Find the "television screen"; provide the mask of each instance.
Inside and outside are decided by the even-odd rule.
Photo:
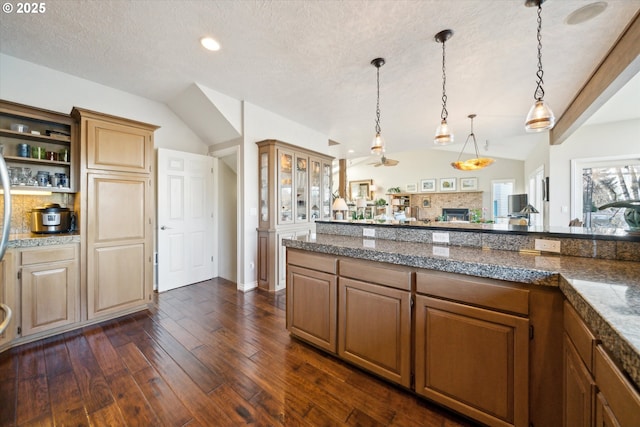
[[[515,194],[508,197],[508,211],[510,216],[519,215],[523,215],[518,213],[528,204],[528,194]]]

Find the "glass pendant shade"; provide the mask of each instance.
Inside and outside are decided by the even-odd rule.
[[[475,114],[471,114],[468,116],[471,120],[471,131],[464,144],[457,161],[451,163],[453,168],[464,171],[473,171],[482,169],[494,163],[494,159],[488,158],[483,158],[479,157],[477,143],[473,129],[473,120],[476,116]],[[476,157],[466,160],[460,160],[463,154],[467,144],[471,139],[473,142]]]
[[[538,132],[550,129],[555,125],[555,116],[547,103],[542,100],[537,100],[530,110],[526,118],[525,129],[528,132]]]
[[[381,155],[384,154],[385,150],[385,146],[384,139],[380,133],[376,133],[376,134],[372,142],[371,149],[371,154],[377,155]]]
[[[537,47],[538,69],[536,73],[537,80],[534,95],[535,103],[528,112],[525,123],[525,132],[539,132],[553,128],[555,124],[555,117],[551,109],[544,101],[545,92],[543,86],[543,79],[544,73],[542,63],[542,37],[541,33],[542,27],[542,4],[546,0],[527,0],[524,5],[528,7],[537,6]]]
[[[438,145],[446,145],[454,141],[454,136],[451,132],[448,125],[447,121],[443,119],[438,127],[437,127],[434,139],[434,143]]]
[[[482,169],[494,163],[494,159],[488,158],[475,158],[464,161],[460,161],[452,162],[451,165],[456,169],[464,171],[473,171],[477,170]]]

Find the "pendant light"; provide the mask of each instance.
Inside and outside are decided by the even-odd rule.
[[[452,162],[451,165],[456,169],[466,171],[478,170],[488,166],[495,162],[490,158],[481,158],[478,153],[478,148],[475,136],[473,129],[473,120],[476,116],[476,114],[471,114],[468,116],[471,120],[471,131],[467,138],[458,158],[457,162]],[[475,152],[476,157],[465,161],[460,160],[463,154],[467,144],[471,138],[474,144]]]
[[[380,109],[379,105],[380,101],[380,92],[379,73],[380,67],[385,64],[385,60],[382,58],[376,58],[371,61],[371,64],[376,67],[377,71],[377,95],[376,114],[375,135],[372,143],[371,150],[371,154],[379,155],[383,155],[385,151],[385,143],[383,138],[381,134],[380,121]]]
[[[437,127],[434,139],[434,143],[438,145],[446,145],[454,141],[454,136],[450,130],[447,122],[448,112],[446,108],[446,103],[447,99],[446,92],[445,52],[445,42],[452,37],[453,31],[449,29],[441,31],[435,35],[435,39],[438,43],[442,43],[442,101],[441,122],[439,126]]]
[[[538,70],[536,74],[537,78],[537,85],[534,94],[535,103],[531,108],[526,118],[525,129],[528,132],[538,132],[550,129],[555,125],[555,117],[551,109],[543,100],[544,96],[543,82],[542,53],[541,35],[542,17],[541,19],[542,3],[546,0],[526,0],[524,5],[528,7],[537,6],[538,24],[537,30],[538,50]]]

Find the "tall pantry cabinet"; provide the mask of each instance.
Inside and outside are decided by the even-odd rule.
[[[79,220],[84,250],[81,255],[81,276],[86,282],[87,319],[93,319],[135,310],[151,301],[153,273],[154,190],[152,176],[153,152],[153,136],[156,126],[74,107],[71,114],[79,123],[81,162],[80,207],[77,211],[85,213]]]

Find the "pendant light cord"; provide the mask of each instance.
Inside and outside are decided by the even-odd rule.
[[[534,98],[536,101],[540,101],[544,98],[543,79],[542,56],[541,32],[542,20],[541,14],[542,10],[541,1],[538,5],[538,9],[537,12],[538,16],[537,20],[538,24],[537,30],[538,50],[538,70],[536,74],[537,78],[537,84],[536,89],[534,93]]]
[[[443,39],[442,44],[442,94],[443,92],[442,99],[442,104],[441,119],[446,120],[448,116],[448,112],[446,108],[447,95],[446,94],[446,83],[445,60],[445,42]]]
[[[473,140],[475,150],[476,158],[476,160],[480,158],[476,139],[473,128],[473,120],[475,116],[475,114],[474,114],[469,116],[469,117],[471,121],[470,132],[457,159],[459,162],[469,141],[470,138],[474,139]]]
[[[377,71],[377,95],[376,116],[376,121],[375,130],[377,135],[381,134],[380,119],[380,106],[379,108],[380,93],[379,74],[380,66],[376,65]]]

